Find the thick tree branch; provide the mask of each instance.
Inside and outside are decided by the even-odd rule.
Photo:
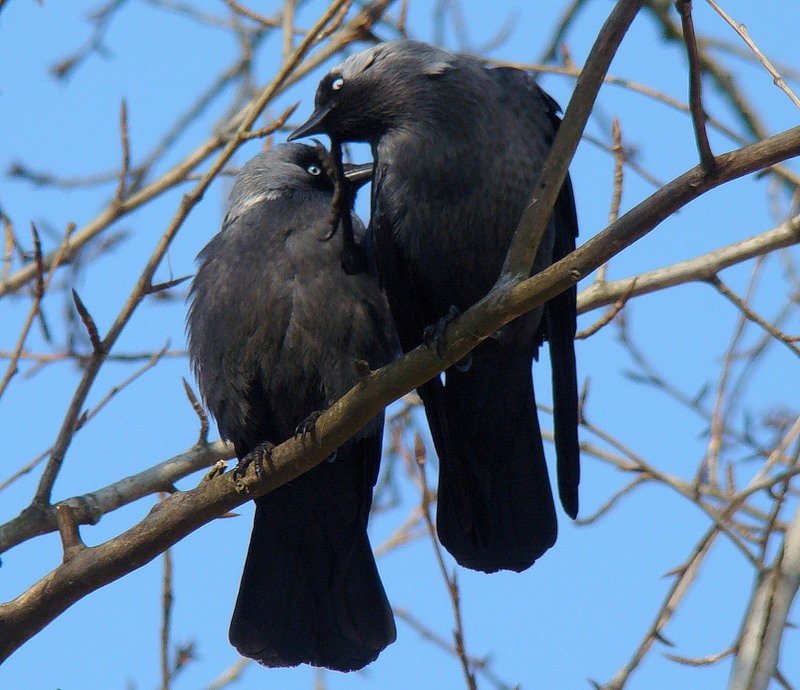
[[[521,280],[529,276],[540,243],[554,206],[568,172],[568,168],[576,149],[609,66],[627,30],[643,4],[645,0],[619,0],[599,33],[587,59],[577,83],[549,155],[544,165],[513,236],[498,283],[513,279]]]
[[[192,491],[171,495],[137,525],[104,544],[82,550],[14,600],[0,606],[0,661],[80,598],[154,559],[159,553],[209,521],[303,473],[329,455],[388,404],[464,357],[476,344],[513,319],[556,295],[642,236],[683,205],[719,185],[800,153],[800,126],[758,143],[718,157],[715,172],[709,176],[698,166],[680,176],[618,219],[615,223],[566,258],[519,284],[496,286],[490,294],[452,323],[440,358],[435,349],[420,346],[392,364],[365,376],[356,386],[317,419],[315,438],[292,438],[274,449],[270,465],[258,479],[252,466],[243,480],[236,483],[228,473],[210,478]]]

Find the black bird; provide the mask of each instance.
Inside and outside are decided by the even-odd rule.
[[[456,309],[463,311],[487,293],[498,278],[510,240],[559,127],[558,106],[525,71],[509,68],[488,68],[473,58],[453,54],[420,42],[404,40],[380,44],[352,56],[323,78],[316,93],[314,114],[290,138],[326,132],[333,141],[363,141],[371,144],[374,160],[371,231],[378,265],[404,352],[421,344],[425,329]],[[557,523],[534,400],[531,366],[543,341],[548,339],[552,364],[558,480],[561,502],[569,517],[577,516],[579,471],[577,383],[574,350],[576,295],[574,287],[503,328],[495,337],[483,341],[466,361],[447,370],[444,385],[438,377],[419,388],[440,462],[437,521],[440,540],[461,565],[482,571],[525,570],[556,541]],[[566,180],[532,268],[535,274],[575,249],[577,222],[571,182]]]
[[[357,382],[356,360],[366,361],[373,369],[389,363],[396,349],[388,308],[374,275],[346,275],[341,266],[342,232],[331,233],[331,206],[335,190],[325,149],[289,143],[259,154],[244,166],[234,185],[222,229],[199,254],[200,266],[191,288],[192,302],[188,317],[189,353],[205,402],[218,423],[221,436],[233,442],[239,460],[263,441],[277,445],[295,434],[297,427],[339,398]],[[298,478],[257,499],[254,526],[230,629],[230,640],[240,653],[267,666],[292,666],[303,662],[342,671],[360,669],[396,638],[394,619],[368,541],[367,522],[381,455],[383,418],[381,414],[331,457]],[[354,215],[353,222],[363,233],[363,226]]]

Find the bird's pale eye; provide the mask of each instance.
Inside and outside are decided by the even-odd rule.
[[[338,77],[332,81],[331,84],[331,89],[335,91],[339,90],[343,87],[344,83],[344,79],[342,77]]]
[[[310,164],[306,169],[307,172],[312,175],[316,176],[320,175],[322,171],[320,167],[319,166],[315,164]]]

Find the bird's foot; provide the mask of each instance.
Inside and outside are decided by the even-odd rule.
[[[295,429],[295,437],[303,437],[307,434],[311,434],[313,436],[315,432],[316,423],[320,416],[323,414],[324,410],[319,410],[312,413],[299,423]]]
[[[448,326],[451,323],[462,313],[455,305],[451,305],[447,314],[436,322],[426,327],[423,332],[423,341],[427,347],[435,346],[437,354],[442,357],[443,351],[445,344],[445,333]]]
[[[232,473],[233,478],[237,485],[237,491],[247,491],[243,481],[250,464],[254,466],[257,479],[262,479],[264,475],[264,463],[271,467],[272,453],[275,446],[271,443],[265,441],[257,446],[242,458],[238,462]]]

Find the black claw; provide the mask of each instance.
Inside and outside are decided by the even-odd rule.
[[[264,462],[270,465],[274,445],[269,442],[264,442],[257,446],[243,457],[239,461],[233,471],[233,479],[236,480],[240,479],[245,475],[248,468],[251,464],[254,465],[257,478],[261,479],[264,475]]]
[[[299,423],[295,429],[295,437],[302,437],[308,434],[314,434],[315,430],[316,422],[323,413],[323,411],[316,411],[307,416],[303,421]]]
[[[423,342],[429,347],[435,345],[437,354],[442,357],[445,344],[445,333],[448,325],[454,321],[462,312],[455,305],[451,305],[447,314],[435,323],[425,328],[423,332]]]
[[[463,358],[454,364],[452,368],[456,369],[458,372],[465,373],[469,371],[472,365],[473,360],[471,352]]]

